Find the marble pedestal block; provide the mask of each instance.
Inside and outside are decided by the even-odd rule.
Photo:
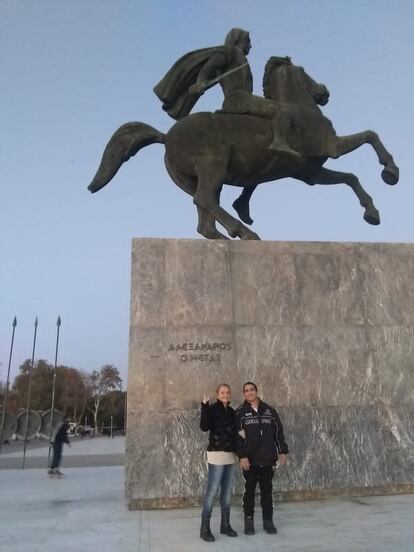
[[[246,379],[257,382],[261,398],[278,408],[291,451],[288,466],[276,469],[274,492],[281,499],[414,491],[414,244],[264,242],[146,239],[133,239],[126,473],[126,495],[130,509],[197,504],[203,492],[206,470],[204,451],[208,437],[199,430],[199,401],[205,391],[213,398],[216,384],[227,381],[232,387],[234,407],[242,400],[241,387]],[[235,492],[242,492],[241,480],[238,475]]]

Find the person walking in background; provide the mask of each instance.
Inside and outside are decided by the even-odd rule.
[[[262,401],[258,396],[258,392],[256,384],[252,382],[246,382],[243,386],[244,403],[236,410],[237,439],[236,450],[245,481],[245,489],[243,497],[243,505],[245,524],[245,535],[251,535],[255,534],[254,523],[255,491],[257,483],[259,483],[264,530],[269,534],[276,534],[277,530],[273,522],[272,482],[276,463],[282,465],[286,464],[289,449],[284,437],[283,428],[279,415],[275,409]]]
[[[236,428],[235,423],[235,413],[230,404],[231,390],[229,385],[223,383],[216,388],[217,402],[210,405],[208,396],[204,395],[201,405],[201,412],[200,427],[203,432],[210,431],[207,450],[208,478],[203,504],[200,534],[200,538],[208,542],[216,541],[210,529],[210,521],[214,499],[220,487],[221,522],[220,533],[232,537],[237,537],[237,532],[230,526],[230,509],[234,469],[236,460],[235,447]]]
[[[61,463],[63,444],[65,443],[69,445],[69,440],[67,434],[69,430],[69,426],[67,422],[67,418],[65,416],[63,421],[57,425],[54,437],[51,443],[53,447],[53,457],[52,462],[48,471],[48,475],[54,475],[63,476],[62,472],[60,472],[59,467]]]

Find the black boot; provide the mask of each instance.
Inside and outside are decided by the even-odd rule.
[[[263,527],[265,531],[269,534],[275,534],[277,533],[277,529],[274,524],[272,519],[263,519]]]
[[[200,538],[205,541],[208,542],[213,542],[216,540],[215,539],[210,529],[210,517],[202,517],[200,532]]]
[[[221,518],[220,533],[226,535],[230,537],[237,537],[237,532],[231,527],[230,522],[230,514],[228,513],[222,513]]]
[[[253,535],[255,534],[254,521],[253,516],[248,516],[250,517],[245,517],[245,527],[244,531],[245,535]]]

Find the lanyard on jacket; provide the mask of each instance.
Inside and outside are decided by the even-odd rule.
[[[261,418],[259,411],[259,407],[258,405],[258,409],[256,413],[258,417],[258,421],[260,430],[260,434],[262,437],[263,433]],[[254,411],[254,409],[252,406],[251,409],[252,407]]]

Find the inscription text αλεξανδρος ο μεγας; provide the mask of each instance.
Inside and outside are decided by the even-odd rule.
[[[208,342],[205,341],[201,342],[184,342],[175,344],[171,343],[168,348],[168,351],[204,351],[202,352],[210,351],[214,352],[221,351],[228,351],[232,349],[231,343],[223,342]]]

